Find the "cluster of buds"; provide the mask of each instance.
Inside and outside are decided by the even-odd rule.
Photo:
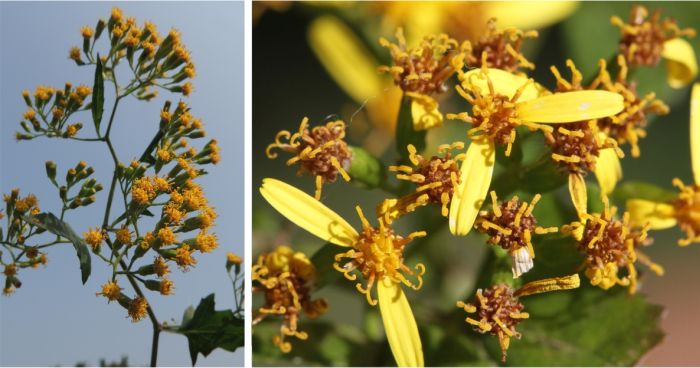
[[[302,313],[312,320],[325,313],[328,307],[325,299],[312,299],[311,294],[313,292],[316,269],[304,253],[293,251],[289,246],[279,246],[272,252],[261,254],[251,271],[254,284],[253,292],[263,294],[265,300],[264,305],[255,311],[253,325],[270,316],[279,316],[283,318],[283,323],[280,328],[280,334],[273,337],[273,342],[283,353],[291,352],[292,346],[289,341],[285,341],[285,337],[295,337],[301,340],[305,340],[309,337],[306,332],[299,330],[298,323]]]
[[[45,165],[47,176],[54,186],[59,189],[59,195],[67,210],[71,210],[80,207],[89,205],[95,202],[97,193],[103,189],[103,186],[94,179],[89,177],[95,172],[93,168],[87,165],[84,161],[80,161],[76,166],[67,170],[65,177],[65,184],[61,185],[57,182],[56,175],[56,164],[52,161],[47,161]],[[80,187],[77,193],[71,196],[71,189]]]
[[[162,134],[155,147],[155,158],[148,157],[148,161],[155,162],[155,171],[160,171],[163,166],[173,161],[179,162],[168,175],[174,177],[181,171],[185,171],[177,182],[198,176],[200,173],[194,170],[189,163],[203,165],[211,163],[216,164],[220,161],[220,151],[216,140],[210,140],[199,153],[194,147],[189,145],[188,139],[197,139],[206,136],[201,119],[191,116],[189,106],[181,100],[171,113],[171,103],[167,100],[160,114],[159,130]]]
[[[28,110],[23,114],[23,119],[20,123],[23,132],[16,132],[16,140],[29,140],[40,136],[70,138],[75,136],[83,126],[81,122],[68,123],[72,114],[82,109],[85,105],[86,98],[92,94],[91,88],[82,84],[74,89],[72,83],[66,83],[63,89],[44,86],[36,87],[32,99],[28,90],[21,92]]]

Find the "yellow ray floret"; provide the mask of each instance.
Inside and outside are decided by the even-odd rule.
[[[263,180],[263,184],[260,191],[264,198],[277,210],[291,221],[325,241],[344,246],[351,246],[358,239],[359,235],[344,219],[317,200],[298,189],[279,180],[267,178]]]

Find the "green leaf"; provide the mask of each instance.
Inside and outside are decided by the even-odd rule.
[[[102,62],[98,53],[97,58],[93,90],[91,106],[93,122],[97,131],[99,132],[99,128],[100,126],[104,108],[104,86],[103,69]]]
[[[659,327],[662,310],[660,306],[650,304],[640,295],[630,296],[626,289],[618,287],[607,291],[588,285],[587,279],[581,282],[586,284],[572,292],[557,292],[521,298],[521,300],[531,317],[520,324],[517,329],[522,333],[522,340],[512,340],[508,354],[507,365],[520,366],[611,366],[634,366],[644,354],[661,341],[663,333]],[[489,349],[495,359],[500,356],[500,349],[496,341],[491,342]]]
[[[61,220],[51,213],[41,213],[34,216],[26,217],[25,220],[40,228],[44,229],[54,234],[67,239],[72,243],[77,253],[80,264],[82,284],[85,284],[91,273],[91,259],[89,250],[82,238],[77,235],[69,225]]]
[[[624,203],[628,200],[633,198],[642,199],[659,202],[667,202],[677,198],[677,193],[657,186],[652,184],[641,182],[625,182],[617,187],[612,193],[612,197],[619,203]]]
[[[215,311],[214,293],[210,295],[202,299],[189,320],[185,320],[189,313],[186,310],[183,318],[183,322],[180,328],[175,331],[186,336],[189,344],[189,351],[193,366],[196,362],[197,357],[199,353],[206,357],[216,348],[220,348],[232,352],[243,345],[244,341],[244,321],[236,317],[231,310]]]
[[[396,147],[399,154],[404,159],[408,160],[409,154],[406,147],[411,143],[419,153],[424,150],[426,146],[426,131],[418,131],[414,130],[411,108],[412,102],[411,98],[404,95],[401,102],[398,119],[396,126]]]

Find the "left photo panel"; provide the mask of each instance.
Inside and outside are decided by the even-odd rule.
[[[244,3],[235,2],[0,2],[0,193],[0,283],[0,366],[242,366],[244,362],[243,268],[244,235]]]

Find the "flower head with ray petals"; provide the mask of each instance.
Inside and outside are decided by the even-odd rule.
[[[421,289],[422,283],[422,277],[425,272],[424,264],[417,264],[414,271],[404,264],[404,250],[406,245],[415,238],[427,235],[424,231],[414,232],[405,237],[399,235],[380,218],[378,227],[372,227],[364,216],[359,206],[355,207],[362,222],[362,231],[358,239],[349,251],[336,255],[333,267],[344,275],[348,280],[353,281],[358,277],[352,272],[357,269],[366,281],[364,287],[361,282],[356,284],[357,290],[365,295],[369,304],[373,306],[378,303],[372,296],[372,289],[376,282],[380,282],[386,278],[397,284],[403,284],[415,290]],[[407,280],[406,274],[417,278],[417,283]]]

